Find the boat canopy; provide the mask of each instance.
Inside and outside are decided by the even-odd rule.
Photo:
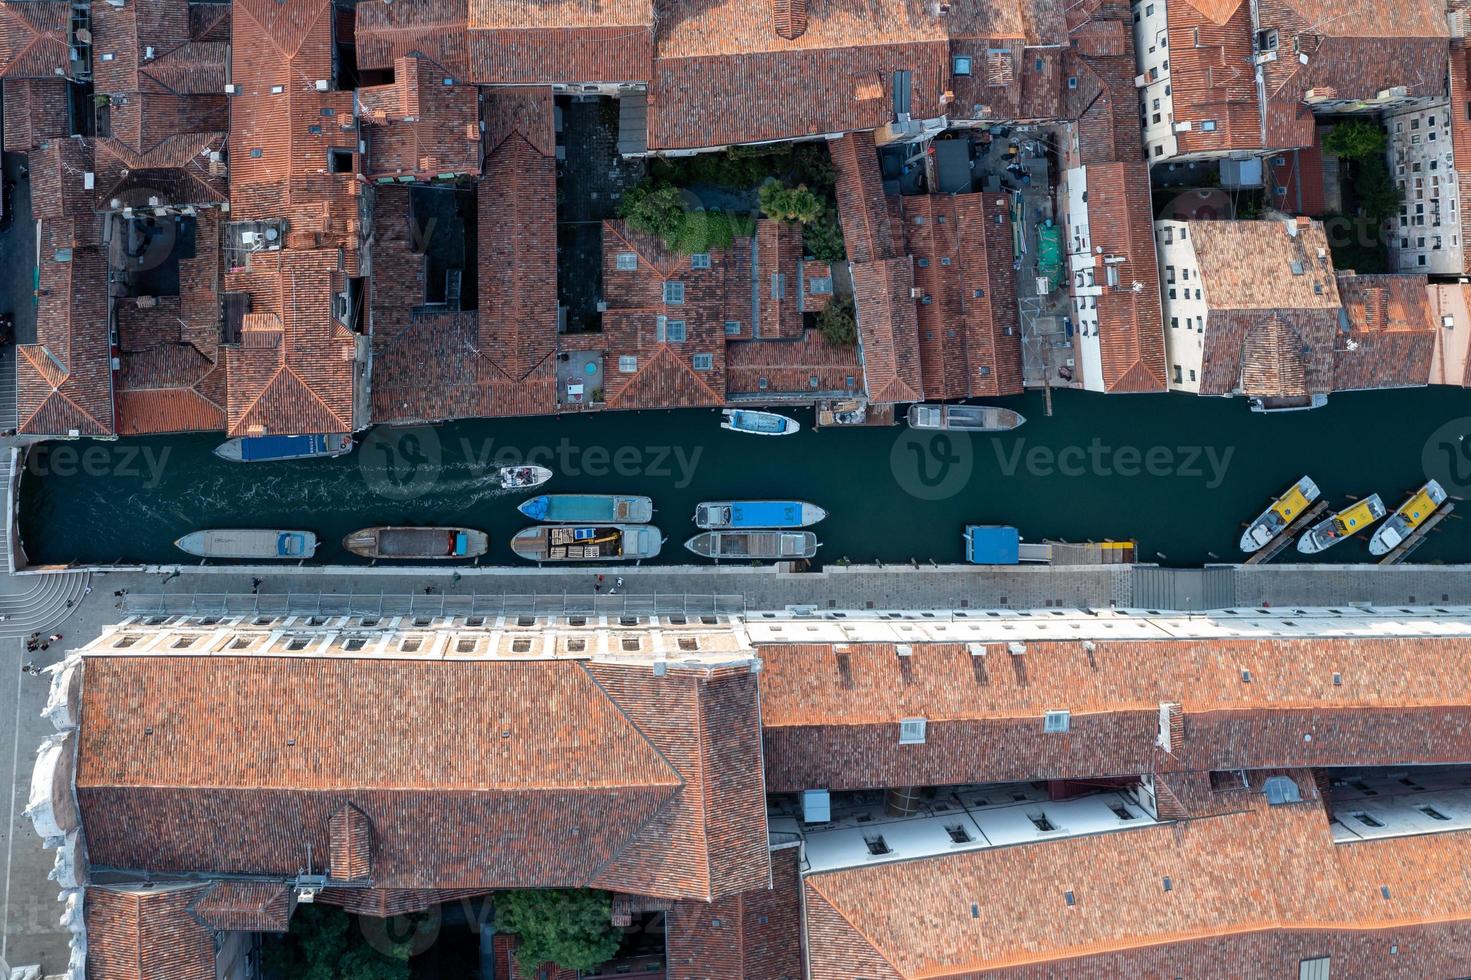
[[[969,563],[991,565],[1014,565],[1020,562],[1020,537],[1017,528],[1009,526],[987,526],[969,525],[965,530],[966,559]]]

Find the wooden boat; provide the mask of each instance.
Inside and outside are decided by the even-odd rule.
[[[474,558],[485,554],[488,549],[488,537],[483,531],[460,527],[412,527],[386,526],[361,529],[346,536],[342,543],[345,549],[362,557],[396,559],[426,559],[430,560]]]
[[[703,529],[799,528],[809,526],[823,520],[828,514],[823,508],[804,501],[728,501],[702,502],[697,505],[694,519],[697,526]]]
[[[1433,478],[1415,493],[1391,515],[1387,521],[1377,529],[1370,542],[1369,550],[1372,555],[1385,555],[1404,541],[1447,500],[1446,490]]]
[[[211,558],[296,560],[310,558],[314,555],[318,542],[316,535],[308,531],[257,529],[217,529],[191,532],[176,540],[175,545],[186,553],[200,557]]]
[[[353,447],[352,435],[344,433],[325,434],[277,435],[231,438],[214,449],[215,456],[234,462],[264,462],[339,456],[350,452]]]
[[[589,524],[616,523],[647,523],[652,519],[653,507],[651,498],[643,496],[576,494],[534,496],[518,505],[518,511],[530,519],[551,523],[585,523]]]
[[[685,545],[687,549],[700,556],[717,559],[755,560],[759,559],[780,560],[807,558],[814,556],[819,544],[814,533],[809,531],[759,530],[720,530],[704,532],[689,539]]]
[[[498,467],[494,474],[494,478],[502,489],[529,489],[537,487],[549,481],[553,475],[550,469],[537,465],[527,464],[523,465]]]
[[[943,430],[990,432],[1010,431],[1025,423],[1025,418],[1013,410],[990,406],[913,404],[906,415],[908,423],[912,428]]]
[[[800,430],[800,423],[786,416],[771,412],[733,409],[724,409],[722,415],[721,428],[726,430],[766,436],[779,436],[793,434]]]
[[[578,562],[637,561],[656,556],[661,550],[663,538],[658,528],[645,524],[562,525],[544,525],[523,529],[511,539],[511,549],[521,558],[538,562]]]
[[[1310,477],[1304,476],[1280,496],[1246,528],[1239,541],[1242,552],[1253,553],[1268,545],[1285,531],[1290,524],[1301,516],[1320,495],[1320,490]]]
[[[1363,530],[1384,516],[1387,512],[1378,494],[1374,494],[1343,509],[1316,524],[1297,541],[1297,549],[1304,554],[1318,553]]]

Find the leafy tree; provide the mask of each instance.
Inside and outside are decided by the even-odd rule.
[[[1353,185],[1364,216],[1376,224],[1381,223],[1397,213],[1402,197],[1401,192],[1392,180],[1386,161],[1380,156],[1367,156],[1355,162]]]
[[[268,936],[263,947],[263,964],[268,975],[288,980],[408,980],[410,973],[408,962],[411,950],[409,942],[393,943],[383,950],[370,946],[362,932],[354,927],[353,918],[340,908],[315,904],[300,906],[294,914],[290,932],[283,936]]]
[[[677,188],[670,186],[654,187],[645,182],[637,186],[626,195],[620,206],[620,214],[632,229],[639,232],[658,236],[668,242],[677,236],[684,224],[686,213],[680,192]]]
[[[1336,125],[1323,140],[1323,148],[1340,158],[1357,159],[1382,155],[1387,147],[1387,138],[1383,128],[1373,121],[1362,119],[1352,119]]]
[[[857,342],[857,333],[854,302],[851,297],[835,295],[826,307],[818,314],[817,321],[818,328],[823,337],[831,343],[851,346]]]
[[[826,210],[826,203],[803,184],[793,187],[772,179],[761,186],[758,197],[761,210],[769,218],[800,223],[806,225],[820,219]]]
[[[550,962],[568,969],[589,970],[609,960],[618,951],[621,935],[610,926],[611,896],[608,892],[586,889],[538,889],[506,891],[495,896],[496,927],[500,931],[516,934],[521,942],[515,955],[523,973],[530,975],[543,964]]]
[[[833,209],[829,207],[824,209],[823,215],[817,220],[804,226],[804,245],[808,254],[817,259],[831,263],[843,261],[846,257],[845,243],[841,226]]]

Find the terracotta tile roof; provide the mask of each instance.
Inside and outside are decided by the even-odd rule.
[[[1335,344],[1334,383],[1335,390],[1354,390],[1427,385],[1438,332],[1443,330],[1431,308],[1425,277],[1402,275],[1348,275],[1339,273],[1338,282],[1348,328]]]
[[[425,911],[437,905],[488,894],[488,889],[424,889],[340,888],[328,887],[319,892],[317,901],[338,906],[349,912],[383,918]]]
[[[799,849],[790,847],[771,852],[772,885],[708,903],[679,901],[666,915],[667,973],[669,980],[801,980],[804,976],[801,942],[795,941],[801,930]]]
[[[19,432],[40,435],[65,435],[74,431],[82,435],[105,436],[114,432],[113,388],[107,322],[107,263],[97,240],[93,218],[42,220],[40,234],[40,291],[36,325],[37,343],[17,347],[17,388]]]
[[[208,890],[206,885],[154,885],[87,888],[84,900],[86,931],[86,977],[90,980],[215,980],[215,944],[210,931],[188,913],[190,905]]]
[[[244,319],[241,344],[227,348],[225,359],[228,375],[228,431],[230,435],[297,432],[319,433],[352,431],[356,341],[351,331],[337,321],[332,311],[334,294],[344,286],[341,253],[335,249],[252,253],[245,268],[227,272],[226,289],[251,294],[251,311]]]
[[[34,213],[38,219],[65,219],[83,215],[90,217],[95,209],[94,192],[86,186],[85,175],[94,171],[94,141],[78,136],[48,141],[29,155]]]
[[[903,199],[908,251],[915,258],[914,285],[924,293],[916,305],[923,391],[926,398],[956,399],[1021,393],[1022,388],[1020,340],[1014,284],[1011,273],[1012,237],[1006,200],[995,194],[988,203],[980,193],[970,194],[914,196]]]
[[[882,178],[873,137],[864,133],[850,133],[837,140],[829,141],[828,146],[836,174],[835,189],[839,219],[843,229],[848,260],[857,263],[896,257],[904,252],[903,230],[884,192]]]
[[[1198,272],[1204,288],[1204,298],[1213,310],[1337,309],[1340,303],[1323,223],[1304,218],[1293,220],[1186,221],[1199,265]]]
[[[1011,656],[1003,644],[989,644],[986,657],[973,656],[964,644],[913,644],[911,657],[897,657],[891,645],[850,644],[846,653],[823,646],[763,646],[762,719],[768,790],[779,793],[814,787],[841,789],[1100,776],[1177,769],[1227,769],[1281,765],[1385,765],[1412,758],[1424,762],[1454,762],[1462,751],[1456,734],[1471,718],[1471,678],[1456,672],[1464,640],[1271,640],[1097,642],[1089,651],[1081,643],[1028,642],[1023,656]],[[1155,749],[1160,703],[1180,703],[1185,726],[1183,740],[1167,758]],[[898,745],[898,722],[911,717],[927,718],[927,739],[923,745]],[[1071,711],[1071,729],[1067,735],[1043,736],[1042,716],[1053,708]]]
[[[1449,113],[1455,169],[1457,173],[1459,204],[1462,214],[1468,213],[1464,210],[1471,201],[1471,115],[1453,111]],[[1450,106],[1464,106],[1471,94],[1471,46],[1463,39],[1452,39],[1449,78]],[[1461,237],[1461,271],[1471,270],[1471,240],[1463,233]]]
[[[69,23],[71,4],[54,0],[8,0],[0,4],[0,78],[48,78],[70,74]]]
[[[949,44],[943,39],[815,48],[808,39],[821,36],[810,29],[791,48],[722,53],[722,45],[661,39],[648,102],[648,144],[651,149],[713,148],[735,143],[785,139],[879,127],[892,118],[892,76],[897,70],[911,71],[911,112],[916,118],[937,116],[943,111],[939,100],[949,80]],[[727,28],[740,33],[726,15],[702,29],[714,37]],[[709,46],[709,53],[673,55],[671,51],[702,50]],[[880,21],[871,21],[865,29],[881,31]],[[669,33],[683,39],[679,25]],[[763,22],[769,22],[769,12],[762,10]]]
[[[755,288],[753,294],[758,311],[754,321],[757,325],[756,336],[761,339],[799,339],[803,332],[803,316],[806,291],[802,274],[803,236],[801,226],[762,218],[757,221],[755,248],[757,259]]]
[[[856,345],[838,345],[827,340],[815,329],[805,331],[798,341],[742,341],[728,344],[726,350],[726,389],[733,401],[743,395],[770,398],[791,394],[808,400],[816,393],[856,394],[862,386],[862,369]]]
[[[1279,30],[1281,52],[1297,51],[1308,56],[1306,65],[1298,57],[1279,57],[1262,68],[1267,102],[1267,144],[1271,146],[1303,146],[1312,143],[1313,116],[1303,101],[1310,91],[1322,91],[1334,100],[1372,99],[1382,90],[1403,86],[1411,97],[1432,98],[1447,95],[1446,47],[1450,39],[1444,0],[1407,0],[1388,5],[1364,0],[1260,0],[1257,18],[1259,28]]]
[[[811,976],[817,980],[863,975],[888,978],[959,977],[1006,967],[1032,966],[1031,974],[1070,957],[1082,957],[1068,975],[1106,975],[1107,965],[1124,966],[1123,953],[1149,956],[1140,948],[1211,942],[1218,951],[1208,962],[1277,976],[1297,965],[1224,955],[1238,939],[1278,930],[1375,930],[1374,944],[1389,946],[1383,929],[1454,926],[1456,956],[1466,948],[1465,907],[1471,888],[1462,877],[1447,881],[1443,868],[1460,866],[1471,854],[1471,834],[1460,832],[1334,846],[1310,772],[1293,771],[1305,802],[1270,806],[1260,792],[1260,776],[1253,776],[1253,793],[1236,803],[1236,812],[1167,825],[808,875],[804,880]],[[1186,946],[1166,961],[1164,976],[1178,973]],[[1415,974],[1446,972],[1417,959],[1411,967]],[[1385,947],[1374,961],[1395,964]],[[1432,963],[1455,956],[1431,954]]]
[[[545,84],[555,82],[646,82],[652,74],[653,27],[645,24],[572,27],[506,28],[470,31],[466,40],[471,76],[489,84]],[[569,14],[588,5],[563,2],[543,5],[548,8]]]
[[[70,130],[68,105],[69,93],[68,83],[63,79],[16,79],[6,78],[3,85],[4,147],[5,152],[25,152],[48,140],[67,137]]]
[[[204,40],[196,37],[193,30],[218,31],[216,23],[191,18],[191,4],[185,0],[134,1],[118,6],[102,3],[92,14],[93,81],[97,92],[105,94],[149,93],[175,95],[209,95],[223,99],[228,44],[223,40]],[[229,4],[223,15],[229,17]]]
[[[916,304],[911,295],[914,284],[912,259],[905,257],[854,264],[852,270],[859,339],[865,375],[865,389],[870,400],[879,404],[922,400],[924,396]]]
[[[366,69],[386,69],[392,67],[397,59],[412,54],[421,55],[453,69],[456,73],[470,77],[466,53],[468,10],[466,0],[364,0],[356,6],[355,42],[358,65]]]
[[[675,669],[658,678],[648,668],[555,662],[465,663],[311,659],[103,657],[85,664],[78,793],[92,867],[288,875],[297,873],[309,846],[324,868],[331,856],[331,819],[348,802],[366,814],[372,830],[372,883],[379,888],[485,889],[527,886],[589,886],[661,897],[710,899],[767,885],[769,880],[755,675],[744,668],[706,672]],[[333,691],[331,719],[303,725],[324,691]],[[466,736],[483,741],[486,751],[465,753]]]
[[[360,88],[357,93],[368,146],[365,172],[372,177],[414,175],[429,178],[442,174],[479,175],[482,151],[479,127],[479,102],[475,86],[455,83],[452,72],[423,58],[408,55],[395,61],[395,78],[393,84]]]
[[[223,155],[227,137],[223,131],[206,133],[190,129],[177,135],[168,136],[140,151],[119,139],[97,139],[94,144],[96,201],[99,208],[117,211],[112,202],[116,201],[122,206],[145,206],[154,197],[164,204],[187,205],[219,204],[229,198],[224,161],[211,158]]]
[[[190,911],[200,923],[214,930],[253,932],[286,932],[296,902],[287,884],[271,882],[231,880],[214,882],[190,905]]]
[[[1056,119],[1063,116],[1063,80],[1066,50],[1060,36],[1049,47],[1032,47],[1017,39],[971,38],[956,37],[949,44],[949,57],[966,56],[971,59],[973,67],[969,75],[949,75],[949,88],[955,99],[944,110],[953,119],[1024,120]]]
[[[1221,394],[1242,393],[1258,397],[1292,397],[1330,392],[1333,388],[1334,348],[1338,326],[1338,310],[1325,309],[1304,310],[1232,310],[1209,314],[1204,346],[1200,394]]]
[[[1064,63],[1068,77],[1077,81],[1062,87],[1066,117],[1076,121],[1080,163],[1089,165],[1119,161],[1136,162],[1143,160],[1143,143],[1140,123],[1139,94],[1132,81],[1136,73],[1135,52],[1128,7],[1119,10],[1104,8],[1121,18],[1099,16],[1085,21],[1071,32],[1070,38],[1076,46],[1068,50]]]
[[[329,831],[330,853],[328,874],[333,880],[348,881],[371,878],[373,844],[371,820],[360,808],[345,802],[329,819]]]
[[[1251,62],[1253,55],[1253,32],[1250,0],[1168,0],[1168,24],[1170,59],[1170,83],[1176,121],[1193,123],[1191,130],[1175,134],[1180,153],[1258,150],[1263,147],[1262,113]],[[1214,119],[1215,131],[1206,131],[1199,123]]]

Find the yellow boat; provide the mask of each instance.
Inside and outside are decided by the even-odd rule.
[[[1387,512],[1379,495],[1374,494],[1343,509],[1315,525],[1298,540],[1297,547],[1300,552],[1307,554],[1318,553],[1363,530],[1376,521],[1384,517]]]
[[[1284,493],[1243,532],[1240,542],[1241,550],[1248,553],[1256,552],[1281,535],[1292,522],[1300,517],[1320,495],[1320,490],[1310,477],[1304,476]]]
[[[1386,554],[1400,544],[1447,500],[1447,493],[1437,481],[1431,480],[1414,494],[1377,530],[1370,543],[1369,550],[1374,555]]]

